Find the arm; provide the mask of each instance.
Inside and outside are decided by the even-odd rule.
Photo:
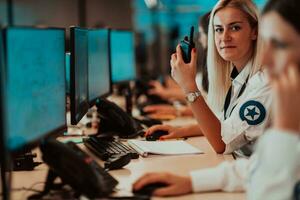
[[[250,172],[247,188],[247,199],[252,200],[262,200],[266,199],[279,200],[285,200],[292,199],[293,190],[296,183],[299,179],[299,173],[300,169],[299,164],[300,150],[298,133],[276,130],[270,130],[259,140],[256,153],[258,158],[257,163]]]
[[[224,162],[216,167],[199,170],[190,172],[190,176],[192,181],[193,192],[197,192],[212,191],[216,191],[220,190],[229,192],[238,191],[244,191],[245,189],[246,178],[248,174],[249,168],[254,161],[254,156],[250,160],[246,159],[242,159],[236,160],[232,162]]]
[[[161,173],[148,173],[139,178],[133,185],[133,189],[137,190],[141,188],[145,185],[158,182],[167,184],[165,185],[167,186],[156,190],[152,193],[156,196],[173,196],[185,194],[193,192],[203,192],[221,190],[230,192],[235,191],[243,191],[245,186],[245,178],[248,172],[248,166],[250,165],[251,161],[244,159],[230,163],[225,162],[218,166],[214,168],[210,168],[196,171],[192,171],[189,176],[180,176],[173,174],[163,172]]]
[[[214,149],[218,153],[223,153],[225,149],[225,144],[222,140],[221,133],[221,124],[219,120],[210,109],[201,95],[197,100],[190,105],[192,111],[199,124],[201,130],[203,134],[208,140]],[[172,72],[172,76],[181,87],[185,94],[199,90],[198,89],[195,81],[196,71],[196,52],[194,48],[191,54],[192,54],[191,62],[186,65],[182,59],[181,50],[178,44],[175,54],[172,54],[171,60]]]

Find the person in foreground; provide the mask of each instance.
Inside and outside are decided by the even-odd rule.
[[[299,139],[300,131],[300,108],[299,104],[300,100],[300,36],[300,1],[296,0],[270,0],[266,5],[263,12],[262,27],[262,35],[266,46],[263,55],[263,64],[268,67],[272,86],[272,91],[275,101],[273,104],[274,109],[273,118],[273,126],[260,138],[255,152],[250,159],[240,159],[233,162],[225,162],[214,168],[210,168],[202,170],[192,171],[189,177],[180,176],[169,173],[148,173],[137,180],[133,185],[133,189],[137,190],[147,184],[159,182],[166,183],[166,187],[155,190],[153,194],[157,196],[169,196],[180,195],[195,192],[216,191],[220,190],[229,192],[246,190],[248,199],[259,200],[279,200],[296,199],[299,195],[299,190],[294,189],[299,187],[300,173],[300,143]]]

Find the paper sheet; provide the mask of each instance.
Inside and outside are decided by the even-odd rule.
[[[148,153],[155,154],[170,155],[191,154],[199,154],[204,152],[196,148],[188,143],[184,141],[151,141],[131,140],[127,140],[128,144],[143,156],[147,156]]]

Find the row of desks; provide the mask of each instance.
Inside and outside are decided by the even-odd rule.
[[[216,154],[208,142],[205,137],[194,137],[186,139],[186,141],[204,152],[204,154],[191,155],[169,156],[151,155],[145,158],[140,156],[140,158],[132,161],[122,169],[118,170],[113,170],[109,172],[112,175],[119,181],[119,185],[117,187],[117,195],[130,195],[132,184],[135,180],[143,174],[149,172],[167,172],[174,173],[178,175],[188,175],[191,170],[201,169],[215,166],[226,160],[229,161],[234,159],[231,155],[224,155]],[[16,200],[20,200],[25,199],[35,192],[23,190],[14,190],[24,187],[38,190],[42,190],[43,188],[48,168],[46,164],[41,164],[40,166],[36,167],[34,171],[22,172],[12,172],[12,194],[11,199]],[[201,199],[210,200],[238,200],[245,199],[245,193],[227,193],[219,191],[214,192],[198,193],[175,197],[161,198],[155,197],[152,199],[168,199],[197,200]],[[180,126],[197,123],[193,118],[178,118],[177,119],[166,122],[166,124]],[[103,166],[103,162],[85,148],[84,144],[79,144],[80,147],[94,158]],[[41,161],[39,149],[34,150],[38,155],[37,161]]]

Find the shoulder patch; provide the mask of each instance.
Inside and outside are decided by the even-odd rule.
[[[245,102],[240,108],[239,114],[242,121],[246,121],[249,125],[257,125],[264,121],[266,116],[266,110],[264,106],[259,102],[257,101],[252,100]]]

